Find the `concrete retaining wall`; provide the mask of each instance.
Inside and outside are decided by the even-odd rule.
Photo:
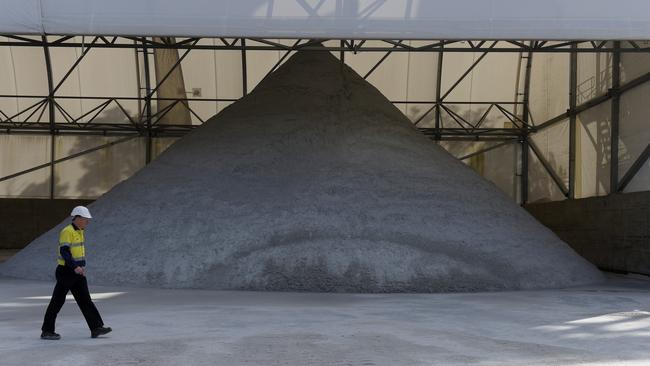
[[[577,252],[590,261],[603,269],[646,274],[650,275],[650,192],[639,192],[567,201],[531,204],[524,207],[535,217],[573,247]]]
[[[68,216],[72,208],[77,205],[88,205],[93,200],[81,200],[59,199],[52,200],[46,199],[12,199],[6,198],[0,200],[0,249],[22,249],[33,240],[59,223]]]

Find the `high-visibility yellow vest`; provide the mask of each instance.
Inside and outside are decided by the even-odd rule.
[[[61,247],[68,246],[70,250],[73,260],[80,263],[81,266],[85,266],[84,234],[83,230],[76,230],[71,223],[64,228],[63,228],[59,236],[58,259],[57,261],[59,265],[65,265],[65,261],[60,253]]]

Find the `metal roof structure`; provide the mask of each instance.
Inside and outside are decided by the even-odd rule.
[[[633,74],[620,69],[625,62],[642,65],[650,49],[650,3],[643,1],[519,1],[509,0],[440,2],[436,1],[187,1],[159,1],[138,2],[3,0],[4,11],[0,15],[0,52],[6,49],[14,75],[6,77],[17,86],[0,90],[0,135],[49,135],[49,161],[30,167],[0,169],[0,183],[49,167],[50,197],[56,197],[55,165],[135,139],[145,140],[145,163],[155,157],[154,139],[182,136],[220,110],[222,105],[236,101],[296,51],[330,50],[370,81],[388,67],[405,75],[382,76],[383,92],[389,92],[395,82],[406,80],[406,94],[388,98],[410,116],[416,126],[433,140],[463,143],[482,142],[479,148],[466,149],[455,155],[462,159],[472,159],[508,146],[517,145],[516,174],[518,201],[528,202],[530,164],[537,164],[562,197],[575,198],[581,165],[579,117],[596,109],[606,117],[608,138],[593,147],[607,154],[607,177],[596,194],[623,192],[650,157],[650,141],[636,140],[624,168],[619,163],[620,148],[621,98],[641,90],[650,79],[650,68]],[[110,90],[96,95],[84,90],[80,68],[97,52],[103,55],[131,52],[135,71],[127,73],[134,92],[126,96]],[[221,63],[232,69],[229,87],[234,92],[203,94],[181,79],[182,95],[162,92],[179,74],[207,61],[190,61],[197,54],[213,53],[214,79]],[[490,69],[509,67],[514,81],[508,98],[489,98],[459,91],[484,67],[484,75],[487,55],[510,55],[511,61],[496,60],[489,64]],[[560,125],[566,126],[566,164],[554,162],[543,143],[533,137]],[[543,83],[557,71],[550,68],[536,77],[532,60],[554,58],[562,61],[552,64],[567,79],[538,98],[531,96],[531,84]],[[56,138],[70,136],[116,136],[110,141],[63,156],[56,152]],[[42,87],[24,88],[20,84],[33,82],[15,71],[22,66],[13,53],[25,51],[24,59],[43,58],[35,67],[41,67]],[[598,64],[593,77],[584,77],[599,90],[583,98],[585,81],[580,78],[579,59],[593,56]],[[411,90],[419,73],[427,71],[428,90],[419,94]],[[89,72],[101,75],[108,66],[95,61]],[[185,109],[185,120],[174,121],[174,112],[179,108]],[[549,107],[558,98],[557,93],[566,93],[565,103]],[[163,52],[172,52],[164,66],[159,66]],[[499,115],[499,124],[487,122],[494,113]],[[530,112],[545,103],[543,114]],[[80,85],[76,90],[67,86],[73,81]],[[217,105],[200,111],[202,105]],[[116,112],[106,118],[109,108]],[[73,101],[82,107],[70,108]],[[599,65],[603,56],[607,65]]]

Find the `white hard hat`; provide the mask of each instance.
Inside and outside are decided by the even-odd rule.
[[[74,207],[71,213],[71,216],[79,216],[90,219],[92,217],[88,209],[89,208],[87,208],[83,206],[77,206],[75,207]]]

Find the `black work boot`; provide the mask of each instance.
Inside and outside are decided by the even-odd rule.
[[[102,327],[98,327],[91,330],[91,338],[96,338],[101,335],[104,335],[112,331],[113,330],[109,327],[100,326]]]
[[[41,334],[40,338],[42,339],[49,340],[58,340],[62,337],[60,335],[54,332],[51,332],[43,331]]]

